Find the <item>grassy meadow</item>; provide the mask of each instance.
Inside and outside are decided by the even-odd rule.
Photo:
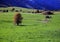
[[[0,12],[0,42],[60,42],[60,12],[55,12],[54,14],[56,15],[51,15],[52,17],[49,22],[45,23],[47,22],[43,21],[45,18],[45,16],[41,14],[36,13],[38,14],[28,13],[21,13],[23,18],[22,25],[23,26],[17,26],[13,24],[13,18],[15,14],[15,12],[10,12],[4,13]]]

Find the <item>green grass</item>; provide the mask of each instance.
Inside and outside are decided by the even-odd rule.
[[[17,26],[13,24],[13,20],[14,14],[13,12],[10,12],[6,13],[0,13],[0,42],[60,42],[60,13],[59,12],[55,12],[55,15],[52,15],[52,17],[48,23],[45,23],[42,21],[39,20],[44,20],[45,18],[44,19],[45,16],[41,14],[37,14],[27,13],[21,13],[24,19],[23,18],[23,23],[21,24],[25,26],[18,26]]]

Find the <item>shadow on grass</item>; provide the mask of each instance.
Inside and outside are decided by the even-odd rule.
[[[14,25],[17,26],[37,26],[39,24],[22,24],[20,25]],[[12,23],[14,26],[13,21],[5,20],[4,20],[0,20],[0,23]]]
[[[16,25],[19,26],[29,26],[27,25]]]
[[[36,25],[30,25],[26,24],[28,25],[15,25],[18,26],[38,26]]]

